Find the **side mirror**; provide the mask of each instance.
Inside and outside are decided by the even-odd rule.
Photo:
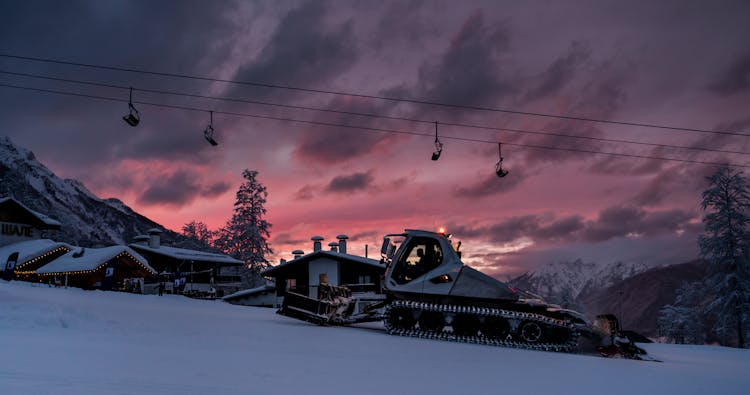
[[[382,255],[387,255],[388,249],[391,243],[391,239],[389,237],[385,237],[383,240],[383,243],[380,250]]]

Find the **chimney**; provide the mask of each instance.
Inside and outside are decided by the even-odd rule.
[[[292,251],[292,253],[294,257],[293,259],[296,259],[301,257],[305,253],[301,250],[297,249],[297,250]]]
[[[152,228],[147,231],[147,233],[150,237],[148,245],[151,248],[159,248],[160,246],[160,234],[164,232],[156,228]]]
[[[146,246],[149,244],[150,237],[146,235],[139,235],[134,237],[132,242],[135,244]]]
[[[348,236],[344,234],[339,235],[335,237],[340,241],[338,242],[339,248],[340,249],[338,249],[340,253],[345,254],[347,253],[347,242]]]
[[[329,246],[331,251],[336,252],[338,252],[337,251],[339,244],[336,242],[331,242],[327,245]]]
[[[322,248],[322,244],[321,242],[325,239],[321,236],[314,236],[310,239],[313,241],[313,252],[317,252],[321,250]]]

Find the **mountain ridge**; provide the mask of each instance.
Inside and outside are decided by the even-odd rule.
[[[74,179],[62,179],[37,160],[32,151],[16,145],[6,136],[0,136],[0,196],[13,197],[32,209],[48,215],[62,223],[62,228],[54,234],[57,240],[86,247],[95,247],[116,244],[126,244],[135,236],[153,228],[163,229],[166,239],[178,240],[183,237],[135,211],[117,198],[102,199],[87,189],[83,183]]]

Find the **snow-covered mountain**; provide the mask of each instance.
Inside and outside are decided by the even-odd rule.
[[[556,303],[572,305],[583,296],[595,291],[612,285],[627,278],[631,277],[649,268],[642,264],[617,262],[604,264],[591,262],[586,263],[577,258],[577,260],[552,263],[547,264],[534,271],[528,272],[510,281],[510,284],[518,288],[530,291]]]
[[[90,192],[80,181],[60,178],[38,161],[30,150],[17,146],[7,136],[0,136],[0,197],[12,196],[32,209],[48,215],[62,223],[62,229],[54,236],[58,240],[81,246],[96,246],[126,243],[133,237],[151,228],[165,229],[161,225],[137,213],[118,199],[102,199]],[[167,231],[164,236],[171,239],[176,236],[175,232]]]

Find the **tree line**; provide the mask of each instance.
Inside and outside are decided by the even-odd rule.
[[[747,180],[737,171],[727,168],[722,168],[707,178],[709,186],[702,194],[701,207],[704,213],[702,220],[705,233],[698,238],[700,257],[708,262],[708,270],[701,281],[683,284],[677,291],[674,303],[662,308],[658,320],[661,335],[674,342],[700,344],[711,342],[743,348],[747,346],[747,331],[750,307],[750,194]]]

